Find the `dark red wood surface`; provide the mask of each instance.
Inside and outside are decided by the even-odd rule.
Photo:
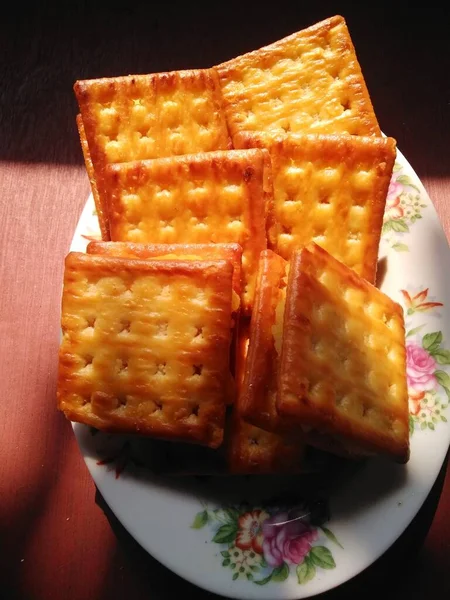
[[[35,3],[31,11],[21,4],[0,18],[0,229],[1,243],[0,266],[0,353],[0,597],[5,599],[66,600],[167,599],[191,594],[197,598],[213,597],[176,577],[144,552],[119,525],[99,496],[80,456],[70,426],[55,408],[55,378],[59,337],[59,302],[64,258],[89,190],[75,128],[76,106],[72,91],[73,81],[81,78],[207,66],[275,40],[332,14],[343,14],[347,20],[383,131],[395,138],[429,192],[450,240],[449,79],[450,65],[446,14],[429,2],[414,10],[403,4],[374,5],[371,9],[351,3],[274,3],[269,10],[263,3],[224,3],[201,10],[192,2],[179,10],[169,3],[118,4],[77,2],[68,7]],[[422,510],[402,537],[383,558],[351,582],[322,597],[332,600],[383,596],[416,599],[450,597],[450,480],[444,463],[441,474]]]

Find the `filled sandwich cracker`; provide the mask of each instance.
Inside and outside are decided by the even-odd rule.
[[[314,241],[371,283],[375,283],[379,245],[386,199],[396,154],[395,139],[357,136],[284,134],[269,140],[243,134],[239,138],[243,146],[260,146],[268,149],[271,156],[274,193],[274,202],[269,204],[268,229],[269,247],[288,260],[295,249]]]
[[[111,240],[141,243],[239,243],[243,248],[242,265],[244,283],[242,308],[248,313],[252,304],[259,253],[266,248],[266,210],[272,195],[272,187],[269,155],[266,150],[251,149],[247,150],[201,153],[191,155],[110,165],[106,171],[106,184]]]
[[[103,239],[109,239],[109,233],[106,213],[99,196],[96,180],[95,172],[91,157],[82,119],[81,114],[78,114],[76,118],[77,127],[84,159],[86,169],[89,180],[94,201],[97,215],[102,238]]]
[[[387,296],[364,280],[317,245],[313,244],[294,253],[290,263],[284,319],[282,352],[279,370],[277,409],[281,416],[297,423],[306,433],[312,444],[316,433],[329,435],[352,452],[384,453],[399,462],[407,462],[409,455],[408,403],[404,322],[402,308]]]
[[[233,265],[228,261],[151,261],[70,253],[66,259],[62,305],[62,339],[59,356],[58,405],[68,418],[106,431],[123,433],[127,432],[218,447],[222,442],[227,398],[231,377],[229,365]]]
[[[236,377],[237,383],[237,396],[227,425],[225,443],[227,450],[227,457],[228,471],[233,474],[261,474],[294,473],[302,471],[303,455],[303,436],[297,431],[296,437],[290,437],[280,434],[267,431],[249,423],[242,417],[242,400],[245,396],[243,390],[248,353],[250,333],[250,325],[247,321],[240,323],[240,330],[237,357]]]
[[[95,175],[95,181],[102,204],[104,196],[103,173],[106,164],[225,149],[231,148],[225,117],[221,109],[221,93],[217,73],[212,69],[205,69],[107,78],[77,81],[74,86]]]
[[[235,146],[237,134],[244,131],[261,132],[268,135],[289,132],[326,133],[381,136],[381,134],[366,85],[345,20],[339,16],[334,16],[260,49],[230,60],[216,67],[219,74],[228,126]]]
[[[91,241],[85,250],[89,254],[146,260],[227,260],[233,264],[233,290],[240,299],[242,289],[242,275],[241,271],[242,247],[238,244],[231,243],[205,244],[143,244],[128,242],[103,242]]]

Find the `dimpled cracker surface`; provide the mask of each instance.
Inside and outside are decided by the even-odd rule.
[[[74,86],[86,134],[101,202],[103,202],[103,170],[106,164],[231,148],[226,122],[221,109],[221,93],[217,74],[213,69],[193,70],[77,81]]]
[[[315,244],[294,253],[290,265],[284,322],[277,408],[280,414],[294,420],[306,430],[311,429],[334,436],[339,440],[376,453],[385,453],[400,462],[407,462],[409,455],[408,401],[406,379],[405,333],[402,308],[388,297],[344,266]]]
[[[251,306],[259,254],[266,246],[266,208],[272,196],[269,154],[265,150],[253,149],[222,152],[201,153],[187,156],[112,165],[107,170],[108,200],[111,240],[140,243],[239,243],[243,249],[242,266],[244,282],[243,305],[247,311]]]
[[[176,440],[194,442],[216,447],[222,442],[227,390],[230,378],[229,361],[231,322],[232,264],[226,261],[145,261],[70,253],[66,260],[62,309],[62,339],[59,357],[58,405],[68,418],[111,432],[129,432]]]
[[[81,115],[79,113],[76,118],[77,127],[83,154],[86,170],[89,180],[94,201],[99,223],[102,239],[107,241],[109,238],[109,232],[107,218],[104,208],[101,202],[97,186],[94,168],[91,158],[88,144]]]
[[[229,260],[233,265],[233,290],[240,297],[242,287],[241,274],[242,247],[238,244],[137,244],[129,242],[99,242],[93,241],[88,244],[86,251],[89,254],[121,257],[124,258],[134,258],[146,260],[153,259],[200,260]]]
[[[303,446],[301,435],[294,439],[289,439],[279,434],[266,431],[247,422],[241,417],[241,407],[242,389],[249,343],[250,327],[248,319],[240,324],[240,332],[238,344],[236,373],[237,383],[237,394],[238,398],[233,407],[226,432],[226,444],[228,448],[228,469],[230,473],[241,474],[260,474],[297,472],[302,468]]]
[[[286,134],[264,141],[242,135],[241,140],[243,144],[264,146],[270,150],[274,191],[274,202],[270,210],[268,226],[269,246],[287,260],[295,249],[314,241],[371,283],[375,281],[382,224],[387,194],[396,154],[396,142],[391,138],[379,138],[347,136]]]
[[[356,135],[381,135],[369,95],[345,21],[341,16],[335,16],[265,47],[233,59],[216,67],[219,74],[228,126],[234,142],[237,134],[243,131],[255,131],[276,133],[293,132],[328,133],[346,133]]]

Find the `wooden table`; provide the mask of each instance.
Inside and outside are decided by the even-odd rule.
[[[93,9],[88,3],[78,2],[63,11],[60,6],[36,7],[24,17],[22,3],[1,21],[0,152],[1,293],[0,462],[0,597],[7,599],[151,599],[181,597],[190,592],[197,598],[213,597],[179,579],[145,553],[124,531],[99,498],[77,448],[69,423],[55,409],[55,378],[59,337],[59,303],[64,257],[89,189],[75,129],[76,106],[72,92],[73,81],[80,78],[207,66],[279,38],[339,11],[346,16],[382,129],[396,140],[426,186],[450,238],[449,79],[450,66],[445,18],[430,5],[419,13],[376,5],[366,18],[363,10],[324,2],[314,9],[295,2],[296,9],[278,2],[269,14],[262,5],[220,5],[204,13],[190,6],[177,13],[172,6],[157,9],[137,4],[133,7]],[[413,599],[450,597],[450,480],[444,467],[432,492],[413,524],[386,556],[353,581],[324,597],[353,598],[390,593]],[[395,578],[386,586],[386,576],[393,571]]]

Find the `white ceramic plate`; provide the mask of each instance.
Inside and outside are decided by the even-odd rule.
[[[406,319],[411,442],[411,460],[405,467],[373,459],[341,479],[340,485],[328,486],[332,493],[327,497],[327,481],[322,481],[322,490],[311,489],[308,478],[252,478],[200,479],[166,478],[154,475],[135,461],[138,451],[125,438],[96,434],[84,426],[75,425],[74,429],[80,448],[92,477],[109,506],[132,536],[152,555],[175,573],[201,587],[226,596],[244,599],[295,599],[309,597],[339,585],[369,566],[398,538],[419,510],[438,475],[450,443],[450,281],[447,270],[449,259],[448,245],[431,201],[418,178],[404,157],[399,152],[388,197],[380,255],[386,269],[381,289],[404,306]],[[71,250],[84,251],[88,239],[99,239],[99,233],[91,196],[79,220]],[[274,528],[268,518],[278,522],[297,519]],[[309,513],[307,520],[297,518]]]

